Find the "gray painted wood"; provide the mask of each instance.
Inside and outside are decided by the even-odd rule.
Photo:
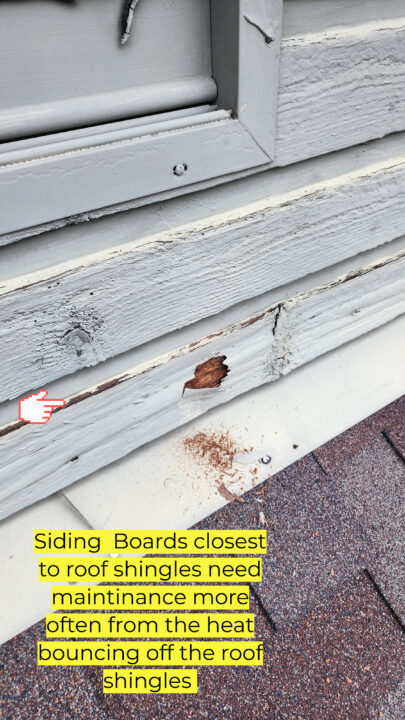
[[[119,21],[122,3],[114,0],[81,0],[76,3],[39,0],[2,0],[0,6],[0,138],[24,136],[54,129],[74,127],[86,122],[97,122],[156,110],[157,98],[135,90],[156,83],[164,83],[167,90],[166,99],[161,93],[161,102],[170,102],[166,109],[173,107],[169,85],[176,92],[176,80],[201,76],[209,78],[211,74],[209,0],[149,0],[139,6],[130,40],[124,48],[119,42]]]
[[[27,244],[3,249],[0,289],[0,338],[3,357],[0,366],[1,400],[7,399],[84,367],[96,364],[167,333],[229,308],[234,304],[268,291],[366,250],[391,241],[405,232],[404,204],[405,198],[405,158],[400,156],[404,138],[400,136],[379,141],[366,149],[349,150],[333,158],[322,158],[297,168],[294,187],[288,168],[258,178],[250,198],[243,181],[238,191],[228,189],[228,205],[216,196],[216,213],[212,215],[214,190],[198,214],[194,208],[194,219],[184,226],[187,209],[183,202],[176,201],[171,213],[162,215],[159,233],[148,235],[155,211],[145,209],[144,220],[134,227],[129,216],[110,220],[110,227],[94,226],[93,240],[86,256],[80,227],[75,230],[76,239],[72,247],[42,244],[43,269],[35,257],[38,240],[32,239],[31,250]],[[111,233],[120,236],[120,244],[111,247]],[[13,266],[25,273],[10,278]]]
[[[130,200],[135,197],[143,197],[167,190],[179,190],[189,184],[264,164],[269,159],[237,119],[211,121],[211,112],[197,126],[182,120],[183,127],[175,131],[153,126],[150,133],[141,132],[130,138],[109,142],[107,137],[104,144],[37,157],[24,162],[20,160],[0,166],[0,194],[4,203],[0,219],[0,229],[5,232],[86,211],[93,208]],[[178,163],[188,167],[183,175],[175,175],[174,168]]]
[[[240,43],[239,51],[240,57],[240,65],[238,95],[243,99],[238,108],[238,117],[241,123],[248,131],[271,160],[275,160],[276,122],[278,109],[279,67],[283,0],[243,0],[239,31]],[[278,69],[275,78],[269,76],[269,66]],[[243,62],[244,57],[249,57],[250,63]],[[263,42],[257,42],[258,33]]]
[[[335,27],[352,27],[369,22],[379,22],[404,17],[404,5],[403,0],[357,0],[284,0],[283,23],[283,34],[285,38],[308,33],[315,33]]]
[[[69,398],[66,407],[57,412],[46,426],[38,427],[13,423],[1,429],[0,448],[0,517],[4,517],[27,505],[60,489],[130,452],[146,442],[202,414],[211,408],[264,383],[273,381],[313,358],[386,322],[405,312],[405,250],[402,243],[402,252],[358,265],[354,261],[351,272],[342,275],[337,267],[334,279],[293,296],[288,297],[252,316],[241,316],[237,322],[215,333],[137,365],[116,376],[106,376],[103,383],[85,387],[82,391]],[[197,364],[217,355],[226,355],[226,361],[231,370],[219,389],[182,392],[184,382],[191,377]],[[50,393],[58,391],[50,385]]]
[[[72,217],[1,237],[0,245],[32,233],[32,238],[0,249],[0,383],[4,400],[45,385],[52,395],[70,398],[69,406],[57,413],[45,428],[18,424],[16,399],[0,404],[0,517],[7,515],[121,457],[137,447],[249,389],[274,380],[307,361],[405,312],[404,239],[393,240],[405,232],[403,135],[369,141],[404,129],[405,105],[405,21],[398,1],[352,0],[335,0],[285,0],[284,38],[282,45],[275,169],[222,187],[148,206],[151,201],[225,182],[225,177],[194,181],[186,188],[174,187],[142,198],[91,210],[90,186],[82,180],[83,212],[69,206],[69,183],[78,182],[74,171],[70,180],[53,177],[60,197],[24,194],[29,205],[58,202]],[[224,353],[232,372],[217,390],[180,393],[199,361]],[[103,219],[34,237],[41,230],[95,217]],[[105,165],[111,176],[121,175],[124,154]],[[12,220],[26,210],[22,202],[8,209]],[[23,184],[27,176],[17,164],[15,179]],[[135,212],[112,213],[141,205]],[[366,142],[366,146],[343,150],[349,146]],[[251,22],[247,33],[257,32]],[[238,152],[246,153],[238,139]]]
[[[280,66],[280,84],[275,164],[283,165],[359,143],[405,129],[405,17],[367,23],[351,27],[332,28],[327,30],[288,38],[283,41]]]
[[[393,18],[377,23],[370,22],[352,27],[329,28],[324,31],[284,39],[281,50],[280,86],[278,100],[278,121],[275,165],[284,165],[360,143],[404,129],[405,119],[405,19]],[[61,219],[52,224],[33,230],[5,234],[0,239],[2,245],[50,227],[60,227],[69,222],[77,222],[150,202],[157,197],[152,195],[139,200],[95,210],[88,208],[81,214],[69,220]],[[10,210],[11,221],[15,223],[19,213],[32,212],[32,208],[26,208],[20,204]],[[181,188],[182,194],[212,184],[211,180]],[[169,191],[164,191],[157,199],[174,196],[179,190],[174,187]],[[217,184],[224,182],[226,178],[218,177],[213,181]],[[47,197],[48,205],[52,197]]]
[[[252,0],[242,0],[233,7],[225,5],[228,14],[235,15],[237,22],[231,37],[238,54],[234,80],[237,84],[236,106],[221,109],[232,113],[232,120],[219,121],[212,112],[191,127],[185,120],[182,126],[170,129],[157,123],[137,130],[124,139],[117,139],[117,133],[106,133],[103,142],[81,134],[84,146],[72,149],[71,144],[77,142],[74,134],[56,147],[56,136],[43,136],[44,146],[36,145],[36,158],[28,148],[26,157],[19,151],[3,156],[0,168],[0,190],[5,205],[0,220],[0,232],[5,233],[83,212],[182,188],[186,186],[269,164],[274,157],[274,146],[282,0],[271,0],[271,37],[266,34],[268,7],[262,2],[262,20],[249,17]],[[103,103],[116,114],[130,114],[130,106],[138,103],[138,113],[146,112],[149,104],[154,112],[176,106],[187,94],[177,81],[170,90],[165,82],[154,90],[153,85],[141,86],[128,93],[118,92],[118,100],[108,93],[101,98],[82,97],[80,101],[69,101],[65,112],[60,112],[59,103],[45,103],[46,122],[55,124],[56,115],[69,118],[77,117],[78,124],[92,122]],[[186,104],[197,104],[212,99],[217,94],[213,79],[198,76]],[[214,12],[211,19],[214,24],[220,21],[223,43],[230,31],[226,16],[217,19]],[[18,113],[11,110],[11,126],[17,125]],[[27,128],[31,117],[26,104],[25,112]],[[160,61],[166,56],[160,47]],[[183,30],[188,32],[187,23],[182,22]]]
[[[48,134],[68,128],[79,128],[127,117],[131,118],[214,101],[217,94],[216,84],[210,76],[196,75],[191,77],[142,85],[71,99],[65,99],[49,102],[40,109],[35,105],[22,105],[5,109],[0,114],[0,138],[5,141],[13,140],[19,134],[23,136]],[[34,147],[38,149],[38,143],[34,141]],[[92,142],[97,145],[97,140],[92,138]],[[81,139],[81,147],[85,143]],[[109,143],[114,138],[108,138]],[[7,145],[3,149],[8,150]]]

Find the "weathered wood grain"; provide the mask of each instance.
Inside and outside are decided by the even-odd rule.
[[[283,17],[283,37],[288,38],[306,33],[315,33],[333,28],[352,27],[371,22],[376,22],[380,23],[387,20],[404,17],[404,7],[403,0],[358,0],[284,0]]]
[[[5,517],[18,509],[52,493],[127,454],[137,447],[248,390],[274,380],[315,357],[384,323],[405,312],[405,249],[398,253],[358,267],[354,265],[352,271],[297,295],[288,298],[217,332],[149,360],[83,390],[68,398],[66,406],[55,413],[50,422],[42,427],[10,423],[0,429],[0,517]],[[216,356],[225,356],[229,371],[218,389],[189,390],[182,396],[183,386],[198,364]]]
[[[373,22],[359,26],[332,28],[324,31],[287,38],[282,43],[275,165],[283,165],[359,143],[405,129],[405,17]]]
[[[334,159],[310,163],[306,174],[300,169],[295,189],[277,194],[276,190],[292,184],[288,169],[286,178],[272,175],[271,192],[261,199],[241,207],[243,198],[239,193],[235,210],[209,215],[180,228],[171,222],[173,229],[150,237],[143,235],[138,239],[88,255],[77,254],[71,259],[10,279],[0,281],[0,338],[2,360],[0,364],[0,400],[5,400],[88,366],[94,365],[167,333],[222,311],[226,308],[396,238],[405,232],[405,160],[398,157],[402,142],[399,138],[383,140],[373,148],[357,153],[346,151],[339,164]],[[131,237],[131,224],[128,220],[117,228],[121,236]],[[9,248],[10,262],[19,265],[15,251]],[[53,255],[44,245],[45,258]],[[60,246],[62,260],[65,247]],[[78,228],[78,241],[83,242]]]

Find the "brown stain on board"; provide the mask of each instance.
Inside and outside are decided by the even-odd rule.
[[[78,395],[74,396],[68,401],[64,407],[64,409],[83,401],[91,397],[93,397],[114,387],[120,384],[130,377],[128,374],[125,374],[107,381],[99,385],[95,389],[88,391],[84,392]]]
[[[226,356],[218,356],[210,359],[198,365],[195,369],[193,378],[185,382],[183,389],[183,396],[186,389],[206,389],[219,387],[222,381],[227,375],[229,371],[229,367],[223,362],[226,360]]]

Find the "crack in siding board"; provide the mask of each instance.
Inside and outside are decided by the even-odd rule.
[[[224,339],[241,329],[248,327],[265,318],[276,311],[273,328],[273,336],[277,338],[277,345],[282,345],[278,350],[284,353],[275,358],[274,351],[268,361],[268,376],[276,372],[279,376],[284,374],[289,364],[289,338],[288,333],[284,333],[284,337],[280,338],[280,318],[283,311],[289,316],[289,311],[306,298],[323,293],[333,288],[366,275],[374,271],[392,264],[405,258],[405,251],[398,254],[384,258],[369,265],[351,272],[335,280],[272,306],[259,314],[229,326],[224,329],[181,347],[165,355],[155,359],[153,364],[145,364],[134,370],[118,377],[113,378],[91,389],[70,398],[64,408],[56,408],[53,412],[58,412],[82,401],[97,395],[106,390],[110,389],[123,382],[149,372],[167,362],[183,356],[197,349],[202,349],[214,339],[219,338]],[[0,428],[0,438],[28,424],[22,421],[16,421]]]
[[[107,381],[88,391],[81,393],[70,398],[63,407],[56,407],[53,411],[53,415],[59,412],[108,390],[111,389],[125,381],[131,377],[129,374],[125,374]],[[0,428],[0,438],[5,436],[30,424],[23,421],[17,421]]]
[[[346,283],[360,278],[380,269],[405,259],[405,250],[397,254],[386,257],[367,266],[358,268],[336,279],[302,293],[293,298],[287,300],[284,304],[299,302],[306,298],[324,293],[326,291],[340,286]]]
[[[272,333],[274,339],[267,356],[265,367],[265,373],[268,378],[274,380],[279,378],[287,374],[291,368],[290,357],[291,359],[291,348],[290,319],[291,311],[296,305],[295,298],[291,298],[278,304],[273,310],[275,310]]]
[[[113,388],[118,385],[127,380],[131,377],[129,374],[125,374],[107,381],[97,386],[93,389],[84,392],[78,395],[74,396],[68,400],[63,408],[56,408],[54,412],[70,407],[92,397],[96,396],[101,393]]]
[[[269,308],[269,309],[257,315],[240,322],[238,325],[241,328],[249,327],[264,318],[274,310],[274,308]]]
[[[283,309],[283,303],[281,303],[277,306],[276,315],[275,313],[274,323],[272,331],[273,336],[277,335],[276,334],[278,324],[282,309]]]
[[[0,286],[0,289],[5,289],[5,292],[0,294],[4,297],[24,290],[27,290],[33,287],[39,287],[51,283],[59,278],[64,278],[73,275],[82,270],[86,270],[88,266],[82,265],[78,265],[80,266],[75,266],[66,270],[46,278],[38,279],[37,281],[29,282],[23,285],[9,289],[7,289],[7,285]],[[61,283],[57,283],[58,286]]]
[[[25,425],[28,424],[23,421],[17,421],[1,428],[0,429],[0,437],[3,437],[7,435],[12,432],[21,428]]]

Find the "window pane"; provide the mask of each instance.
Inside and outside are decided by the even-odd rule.
[[[209,0],[141,0],[137,8],[129,42],[122,47],[119,42],[120,0],[0,0],[0,138],[5,139],[127,117],[210,101],[215,95],[215,87],[210,80],[211,72],[210,22]],[[189,88],[194,92],[187,103]],[[156,83],[156,92],[150,89]]]

